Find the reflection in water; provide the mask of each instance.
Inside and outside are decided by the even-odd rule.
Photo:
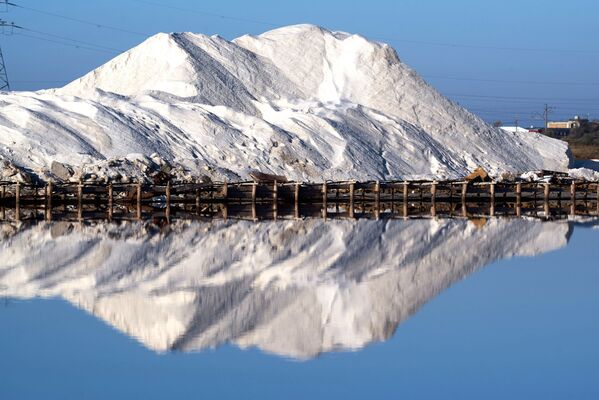
[[[64,222],[34,224],[28,227],[4,224],[0,244],[0,295],[19,298],[60,296],[134,337],[150,349],[161,352],[174,350],[189,351],[212,347],[231,342],[241,347],[256,346],[265,351],[296,358],[310,358],[327,351],[360,348],[371,342],[389,339],[399,324],[442,290],[481,267],[501,258],[542,253],[566,245],[572,226],[567,222],[553,223],[522,219],[492,219],[482,223],[456,219],[426,220],[332,220],[309,219],[294,221],[274,221],[254,223],[245,221],[176,222],[163,228],[141,222],[118,224],[81,225]]]

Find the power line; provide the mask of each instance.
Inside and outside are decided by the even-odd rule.
[[[101,49],[94,47],[90,47],[67,42],[59,40],[50,39],[32,35],[27,34],[19,32],[14,34],[20,36],[21,36],[33,39],[54,43],[81,49],[93,51],[110,54],[114,55],[116,52]]]
[[[599,54],[599,50],[589,50],[569,49],[547,48],[519,47],[510,47],[486,45],[477,45],[461,43],[438,42],[432,41],[423,41],[406,39],[391,37],[373,36],[373,38],[379,40],[392,41],[404,43],[409,43],[423,45],[427,45],[445,47],[462,48],[505,51],[528,52],[540,52],[563,53],[586,54]]]
[[[109,25],[102,24],[90,21],[72,17],[47,11],[25,6],[20,5],[12,3],[7,3],[11,6],[45,15],[63,19],[88,25],[98,28],[111,30],[123,33],[126,33],[144,37],[148,37],[149,34]]]
[[[23,30],[44,35],[63,40],[81,44],[88,46],[94,47],[119,53],[120,53],[126,50],[109,47],[75,39],[71,39],[71,38],[50,33],[40,31],[27,28],[22,28]]]
[[[460,99],[460,101],[472,101],[485,103],[500,104],[518,104],[524,106],[532,104],[537,105],[542,101],[538,100],[529,100],[517,98],[511,99],[504,99],[482,98],[463,98],[460,96],[451,96],[452,99]],[[586,101],[582,100],[553,100],[553,102],[566,105],[573,106],[583,106],[591,104],[599,104],[599,100]]]
[[[503,96],[481,95],[470,94],[452,93],[445,93],[444,96],[461,97],[483,98],[500,99],[524,99],[529,100],[550,101],[548,100],[554,101],[558,101],[562,100],[569,101],[599,101],[599,98],[582,98],[578,99],[568,98],[554,98],[540,97],[508,96]]]
[[[186,8],[171,5],[152,1],[142,0],[132,0],[132,1],[143,4],[147,5],[180,11],[188,13],[190,12],[196,14],[230,20],[238,22],[244,22],[262,25],[272,27],[277,27],[281,25],[271,22],[262,21],[244,18],[236,17],[219,13],[215,13],[202,10]]]
[[[428,79],[439,79],[448,80],[469,81],[484,82],[501,83],[525,84],[540,85],[568,85],[595,86],[599,85],[599,82],[570,82],[548,81],[537,81],[515,80],[484,79],[480,78],[458,77],[453,77],[430,75],[421,75]]]
[[[599,54],[599,50],[566,49],[550,48],[518,47],[497,46],[489,45],[479,45],[459,43],[428,41],[405,39],[394,37],[379,36],[370,36],[376,40],[384,40],[405,43],[410,43],[422,45],[428,45],[446,47],[452,47],[476,49],[510,51],[527,52],[541,52],[585,54]],[[273,27],[281,26],[273,22],[256,20],[236,17],[219,13],[208,12],[202,10],[179,7],[153,1],[143,0],[131,0],[138,3],[186,12],[190,12],[198,14],[241,22],[246,22]]]

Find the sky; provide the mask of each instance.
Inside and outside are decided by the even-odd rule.
[[[330,29],[360,34],[370,39],[390,43],[402,59],[442,93],[490,122],[500,120],[506,125],[513,125],[517,119],[520,126],[541,125],[540,115],[545,103],[554,109],[549,119],[557,120],[577,116],[599,118],[599,79],[597,73],[599,62],[599,44],[593,16],[599,15],[599,2],[592,0],[514,0],[494,1],[472,0],[414,0],[322,1],[308,0],[299,2],[223,0],[218,1],[166,0],[114,0],[92,1],[68,0],[11,0],[16,6],[1,6],[0,19],[14,23],[22,28],[5,28],[0,41],[12,90],[35,90],[60,86],[79,77],[158,32],[190,32],[214,34],[230,39],[246,34],[258,34],[276,27],[300,23],[311,23]]]

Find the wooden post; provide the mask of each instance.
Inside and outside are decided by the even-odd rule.
[[[495,181],[491,182],[489,186],[490,196],[490,215],[492,218],[495,214]]]
[[[298,220],[300,216],[299,213],[299,200],[300,190],[300,186],[299,182],[296,182],[294,186],[294,217]]]
[[[326,219],[327,217],[327,199],[328,193],[327,184],[325,180],[322,185],[322,197],[323,209],[322,207],[323,218]]]
[[[46,200],[45,211],[45,216],[47,221],[51,221],[52,217],[52,182],[53,181],[49,180],[46,185],[45,196]]]
[[[550,193],[550,182],[549,184],[548,182],[544,184],[544,201],[547,202],[549,201]]]
[[[5,203],[4,205],[5,199],[5,185],[2,185],[0,188],[0,208],[1,206],[0,215],[1,213],[0,217],[3,221],[4,220],[6,216],[5,213]]]
[[[522,187],[521,182],[517,182],[516,185],[516,214],[519,218],[521,215],[521,199]]]
[[[431,196],[431,208],[430,212],[432,217],[436,217],[436,199],[437,185],[437,181],[433,181],[431,184],[430,192]]]
[[[108,217],[109,221],[112,220],[113,216],[113,185],[111,181],[108,185]]]
[[[392,183],[390,188],[391,206],[391,215],[393,216],[395,212],[395,187],[394,183]]]
[[[548,182],[544,184],[544,210],[545,218],[548,218],[549,216],[550,209],[549,205],[550,191],[550,182],[549,184]]]
[[[167,183],[165,191],[166,203],[166,214],[167,222],[170,218],[171,206],[171,184],[170,179]]]
[[[252,204],[255,204],[256,202],[257,182],[253,182],[252,186],[252,190],[251,194]]]
[[[278,187],[276,179],[273,184],[273,219],[276,220],[278,215]]]
[[[141,219],[142,214],[141,207],[141,197],[142,195],[141,184],[139,181],[136,186],[137,201],[136,208],[136,216],[138,220]]]
[[[570,189],[571,201],[571,215],[575,215],[576,205],[576,185],[575,181],[572,181]]]
[[[406,218],[408,217],[408,182],[404,180],[403,185],[403,201],[402,205],[403,217]]]
[[[468,184],[467,182],[463,182],[462,184],[461,193],[461,203],[464,204],[466,203],[467,195]]]
[[[350,218],[354,218],[354,200],[355,186],[355,182],[350,182],[349,187],[349,207],[348,211],[349,215]]]
[[[228,200],[228,183],[226,180],[223,184],[222,193],[223,191],[223,200],[226,201]]]
[[[77,194],[78,204],[77,208],[78,218],[80,221],[82,218],[82,202],[83,188],[83,184],[81,178],[77,186]]]
[[[200,215],[201,213],[201,208],[200,193],[200,189],[196,189],[195,202],[196,211],[196,215]]]
[[[17,182],[15,188],[15,210],[16,220],[19,221],[20,219],[20,194],[21,186],[20,182]]]
[[[227,220],[228,218],[228,204],[226,202],[221,205],[222,207],[222,215],[223,219]]]

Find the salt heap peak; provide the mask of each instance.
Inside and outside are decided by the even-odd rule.
[[[491,127],[479,118],[445,98],[402,62],[390,46],[347,33],[333,32],[311,25],[296,25],[273,30],[258,36],[243,36],[230,42],[220,37],[188,33],[158,34],[63,88],[33,93],[8,93],[0,96],[0,156],[17,166],[48,175],[53,160],[76,167],[133,154],[149,155],[156,152],[169,163],[197,174],[206,174],[217,179],[244,179],[252,168],[296,180],[353,179],[404,179],[461,177],[480,165],[494,176],[506,171],[519,172],[539,169],[566,170],[569,163],[566,143],[529,133],[507,133]]]

